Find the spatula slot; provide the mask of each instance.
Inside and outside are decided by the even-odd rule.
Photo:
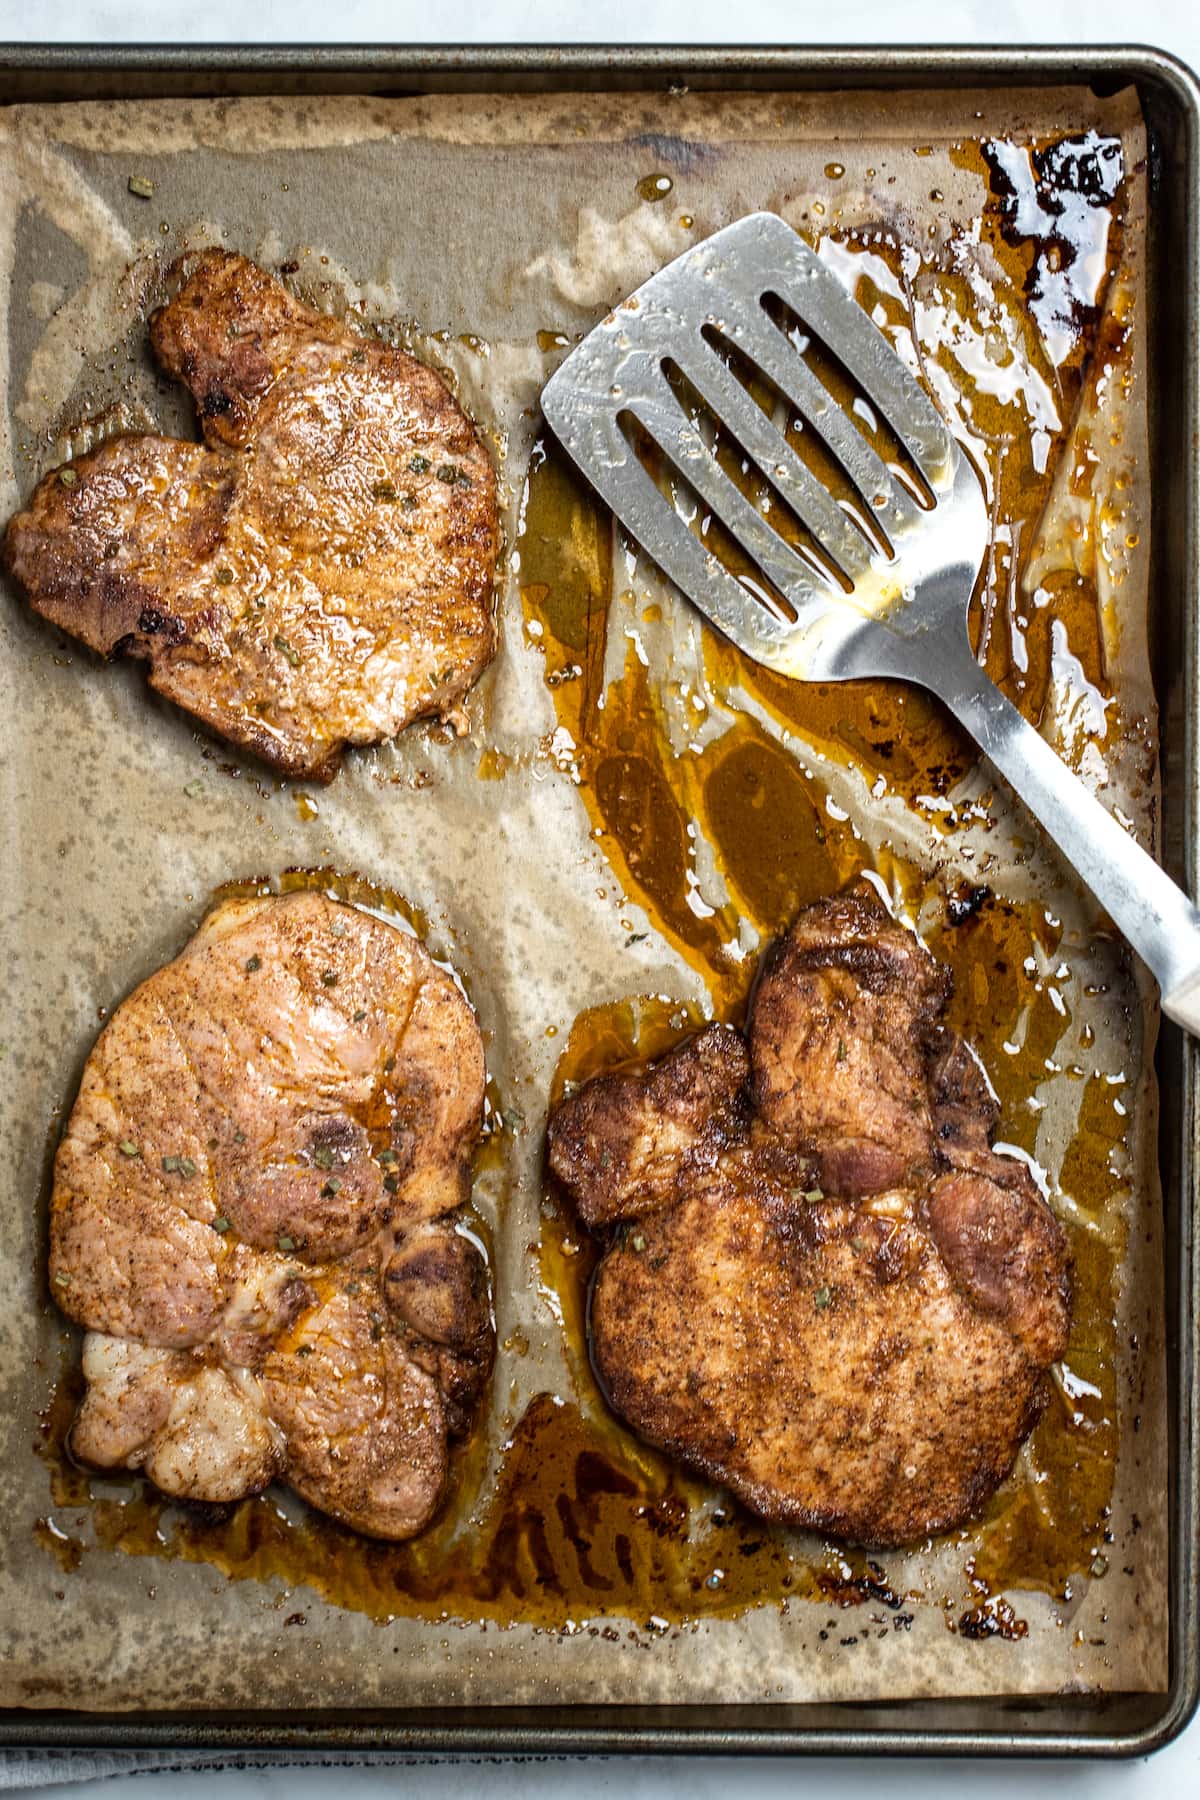
[[[917,617],[915,598],[927,592],[940,609],[954,585],[941,577],[968,567],[983,495],[936,406],[833,271],[778,215],[758,212],[691,248],[646,283],[570,353],[542,392],[546,419],[629,532],[670,580],[746,653],[784,674],[842,678],[852,669],[892,673],[912,666],[916,644],[932,646],[927,613]]]
[[[613,479],[607,489],[619,519],[630,530],[641,550],[663,575],[699,603],[709,619],[751,656],[784,657],[795,628],[788,601],[756,570],[752,586],[742,583],[674,507],[672,497],[678,490],[684,506],[699,507],[699,501],[639,421],[631,415],[613,418],[616,439],[622,451],[611,463]],[[709,527],[718,548],[723,547],[720,525]]]
[[[832,403],[836,416],[855,428],[872,453],[923,510],[931,510],[937,500],[919,464],[889,420],[886,411],[869,383],[793,308],[786,298],[769,291],[761,301],[763,312],[802,360]]]
[[[849,594],[853,589],[853,576],[843,571],[831,550],[808,522],[810,518],[835,522],[839,534],[844,530],[821,487],[815,487],[816,508],[807,489],[799,491],[797,478],[803,479],[803,467],[793,468],[788,446],[771,415],[783,406],[774,388],[761,379],[756,390],[745,388],[745,399],[730,412],[731,389],[726,386],[714,393],[714,405],[673,358],[667,358],[662,365],[664,376],[679,405],[707,441],[716,462],[740,493],[760,512],[789,548],[806,558],[829,584]],[[864,543],[857,550],[850,567],[857,569],[869,547]]]
[[[798,618],[796,607],[765,565],[762,557],[751,554],[688,473],[698,466],[690,460],[685,471],[682,462],[641,419],[628,410],[618,413],[617,424],[628,445],[679,523],[673,529],[684,529],[700,543],[705,554],[751,596],[756,608],[767,608],[780,622],[791,625]],[[742,496],[713,459],[705,458],[706,465],[719,483],[728,483],[730,493],[740,500]],[[782,539],[778,540],[781,552],[793,555]],[[703,473],[696,474],[700,485],[708,485]],[[659,565],[671,575],[669,563],[665,560]],[[764,534],[772,528],[760,520]]]

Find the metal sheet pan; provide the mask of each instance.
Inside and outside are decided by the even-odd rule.
[[[0,91],[10,100],[177,94],[656,87],[671,82],[724,87],[933,87],[966,81],[983,85],[1090,79],[1105,92],[1135,81],[1152,134],[1157,316],[1153,368],[1172,368],[1173,381],[1156,383],[1152,480],[1156,509],[1155,637],[1164,740],[1164,845],[1174,871],[1196,888],[1196,694],[1197,370],[1197,94],[1191,76],[1167,58],[1148,51],[884,52],[444,50],[424,51],[21,50],[0,54]],[[1167,1204],[1169,1351],[1172,1374],[1172,1662],[1167,1695],[1079,1700],[913,1702],[893,1706],[688,1709],[546,1709],[203,1718],[8,1715],[1,1728],[10,1743],[397,1747],[414,1749],[758,1751],[1144,1753],[1180,1730],[1197,1702],[1196,1271],[1193,1247],[1194,1053],[1171,1031],[1160,1044],[1159,1074],[1163,1095],[1161,1161]]]

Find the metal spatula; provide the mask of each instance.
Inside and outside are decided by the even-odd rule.
[[[690,249],[640,288],[569,354],[542,392],[544,416],[574,460],[628,530],[679,588],[746,654],[784,675],[820,681],[887,676],[916,682],[940,697],[1031,809],[1158,979],[1165,1013],[1200,1035],[1200,912],[1060,759],[977,665],[966,631],[968,605],[988,540],[988,516],[979,478],[920,385],[836,277],[782,219],[759,212]],[[687,524],[646,462],[646,443],[749,559],[749,579],[740,579]],[[837,477],[821,478],[734,372],[734,362],[766,380],[814,437]],[[706,409],[763,479],[758,505],[721,467],[698,420]],[[838,362],[858,398],[844,407],[805,357],[814,349]],[[885,461],[856,420],[887,426],[902,455]]]

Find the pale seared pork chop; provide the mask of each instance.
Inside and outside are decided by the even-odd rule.
[[[365,913],[310,891],[219,904],[177,959],[156,972],[117,1010],[91,1053],[55,1164],[51,1211],[50,1286],[61,1307],[88,1330],[83,1361],[87,1390],[71,1434],[75,1455],[96,1466],[141,1468],[169,1495],[230,1502],[281,1477],[320,1509],[373,1536],[404,1539],[428,1523],[445,1488],[448,1438],[467,1431],[492,1362],[493,1338],[486,1268],[474,1243],[455,1228],[482,1119],[485,1072],[480,1030],[466,998],[412,936]]]
[[[591,1228],[618,1228],[596,1273],[590,1304],[593,1360],[611,1405],[648,1440],[737,1493],[755,1512],[874,1546],[909,1542],[973,1517],[1008,1474],[1045,1401],[1047,1367],[1065,1353],[1070,1317],[1070,1265],[1064,1234],[1022,1163],[990,1149],[998,1111],[983,1072],[966,1046],[940,1024],[950,977],[888,914],[866,883],[804,910],[757,987],[747,1037],[714,1024],[639,1075],[598,1076],[562,1104],[550,1124],[550,1164]]]
[[[149,660],[151,685],[229,739],[293,776],[330,780],[345,746],[383,742],[423,715],[465,723],[459,703],[494,653],[493,584],[498,538],[494,472],[474,427],[437,373],[409,356],[312,309],[243,256],[214,250],[179,260],[179,294],[152,319],[151,338],[159,362],[194,395],[204,443],[149,436],[119,436],[42,479],[30,503],[8,526],[3,558],[40,613],[103,654],[127,653]]]

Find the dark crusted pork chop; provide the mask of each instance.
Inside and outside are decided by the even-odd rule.
[[[158,360],[195,398],[204,440],[201,444],[151,436],[119,436],[42,479],[29,506],[8,527],[3,557],[39,612],[103,654],[129,653],[149,660],[151,685],[218,731],[291,775],[329,780],[346,744],[376,744],[426,714],[462,722],[458,704],[494,652],[492,589],[498,539],[494,471],[470,421],[438,375],[415,359],[299,302],[283,286],[243,257],[216,250],[181,260],[182,288],[152,319],[151,338]]]
[[[1005,1477],[1044,1403],[1046,1367],[1065,1352],[1070,1313],[1070,1267],[1064,1235],[1021,1161],[991,1151],[997,1106],[968,1047],[940,1024],[950,978],[863,884],[803,912],[758,985],[747,1035],[713,1024],[643,1073],[596,1077],[560,1107],[550,1125],[550,1162],[590,1228],[619,1227],[596,1273],[590,1313],[594,1362],[612,1406],[647,1439],[733,1490],[758,1513],[875,1546],[908,1542],[973,1516]]]
[[[172,1496],[230,1502],[281,1477],[319,1508],[368,1534],[400,1540],[422,1529],[437,1507],[446,1479],[448,1438],[467,1429],[494,1355],[488,1286],[483,1259],[450,1217],[468,1194],[471,1155],[481,1124],[485,1072],[479,1026],[458,988],[411,936],[356,909],[307,892],[220,904],[178,958],[146,981],[118,1010],[93,1049],[54,1167],[50,1261],[52,1292],[65,1311],[88,1329],[83,1366],[88,1387],[71,1435],[75,1454],[96,1466],[141,1468]]]

